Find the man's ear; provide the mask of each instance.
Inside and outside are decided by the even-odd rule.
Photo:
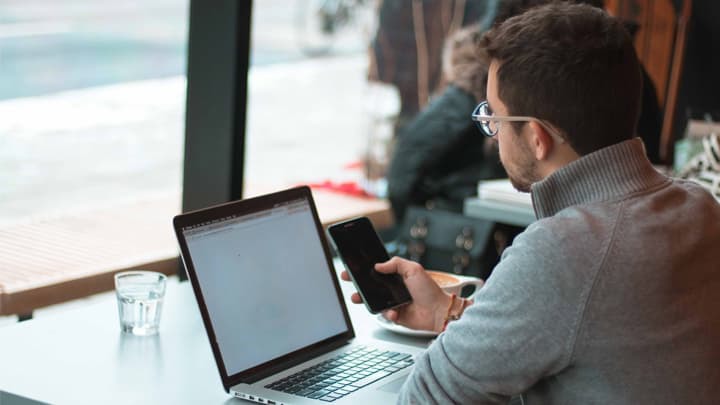
[[[547,159],[552,151],[554,146],[554,141],[552,137],[542,125],[534,121],[529,121],[528,126],[530,129],[530,138],[531,146],[535,156],[536,160],[541,161]]]

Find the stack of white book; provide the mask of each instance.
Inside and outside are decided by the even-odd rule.
[[[498,179],[494,180],[483,180],[478,183],[478,198],[482,200],[490,200],[499,202],[531,207],[532,205],[530,193],[521,192],[516,190],[512,185],[508,179]]]

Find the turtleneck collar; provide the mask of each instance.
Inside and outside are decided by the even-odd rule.
[[[554,215],[561,210],[570,206],[611,200],[648,189],[670,181],[670,179],[656,171],[647,158],[642,140],[637,137],[602,149],[586,155],[556,171],[544,179],[532,185],[531,194],[536,215],[538,219]]]

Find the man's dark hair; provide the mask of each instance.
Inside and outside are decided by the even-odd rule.
[[[497,25],[512,17],[520,14],[531,8],[547,4],[554,0],[500,0],[493,24]],[[565,1],[569,1],[578,4],[586,4],[603,9],[605,6],[605,0],[562,0]]]
[[[546,5],[532,8],[520,15],[511,18],[487,32],[481,44],[489,57],[500,64],[497,74],[499,96],[512,115],[527,115],[546,120],[559,128],[577,153],[584,155],[605,147],[634,137],[640,108],[642,81],[640,65],[630,37],[619,20],[592,6],[565,2],[556,2]]]

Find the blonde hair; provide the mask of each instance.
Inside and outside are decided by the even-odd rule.
[[[489,60],[479,45],[483,34],[478,24],[466,27],[455,32],[446,42],[443,59],[443,66],[444,74],[448,82],[475,96],[478,101],[485,98],[488,67],[489,67]]]

